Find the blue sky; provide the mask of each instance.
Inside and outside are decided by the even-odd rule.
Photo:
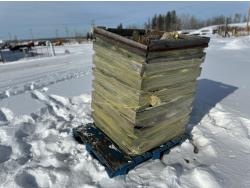
[[[13,38],[14,34],[19,38],[31,38],[31,31],[35,37],[52,37],[56,36],[56,29],[59,36],[66,36],[66,28],[70,31],[70,35],[76,31],[81,32],[85,32],[89,30],[92,21],[94,21],[96,25],[101,25],[113,27],[118,25],[121,21],[125,25],[135,24],[142,25],[147,19],[155,14],[164,13],[169,10],[176,10],[178,14],[189,14],[194,15],[201,19],[223,14],[226,15],[231,15],[235,13],[239,13],[246,14],[250,2],[236,2],[0,2],[0,39],[8,39],[10,34]]]

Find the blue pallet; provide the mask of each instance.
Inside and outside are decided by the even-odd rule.
[[[181,143],[187,139],[187,135],[182,135],[156,148],[141,155],[135,156],[131,156],[125,153],[110,139],[98,128],[94,126],[91,122],[90,124],[84,125],[73,129],[73,135],[76,140],[81,143],[85,144],[87,151],[103,165],[104,165],[109,177],[113,177],[127,174],[130,170],[134,168],[138,165],[150,159],[160,159],[163,154],[167,152],[173,147]]]

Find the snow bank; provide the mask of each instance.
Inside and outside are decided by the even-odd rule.
[[[231,40],[227,43],[226,44],[224,47],[224,49],[233,50],[239,50],[249,48],[250,42],[250,36],[246,36],[246,37],[235,38],[232,40]]]

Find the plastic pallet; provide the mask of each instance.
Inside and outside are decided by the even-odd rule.
[[[130,170],[134,168],[138,165],[150,159],[160,159],[163,154],[167,152],[173,147],[181,143],[187,139],[187,137],[185,134],[178,137],[156,148],[141,155],[135,156],[131,156],[127,154],[120,150],[118,146],[102,132],[99,128],[95,127],[93,123],[91,123],[73,129],[73,135],[76,140],[81,143],[85,144],[87,151],[103,165],[104,165],[109,177],[113,177],[127,174]]]

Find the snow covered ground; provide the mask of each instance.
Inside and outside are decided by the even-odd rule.
[[[218,28],[218,26],[224,26],[224,24],[220,24],[222,25],[213,25],[205,27],[195,30],[186,30],[189,34],[194,35],[209,36],[213,35],[215,30],[219,29]],[[242,22],[244,23],[234,23],[228,24],[228,26],[233,27],[243,28],[247,28],[247,22]],[[184,30],[183,30],[184,32],[186,31]],[[181,32],[180,30],[179,32]]]
[[[198,83],[197,94],[191,119],[188,126],[192,139],[173,149],[160,160],[152,160],[142,164],[126,175],[110,179],[101,165],[87,153],[83,145],[78,144],[72,137],[72,128],[92,121],[90,116],[91,88],[91,64],[93,51],[91,44],[75,45],[57,48],[55,50],[62,51],[67,48],[71,53],[54,57],[31,60],[22,60],[8,64],[0,65],[0,187],[23,187],[27,188],[46,187],[156,187],[195,187],[199,188],[232,187],[250,188],[250,111],[249,107],[250,89],[250,37],[245,37],[225,39],[214,37],[211,41],[207,53],[206,61],[203,65],[203,71]]]

